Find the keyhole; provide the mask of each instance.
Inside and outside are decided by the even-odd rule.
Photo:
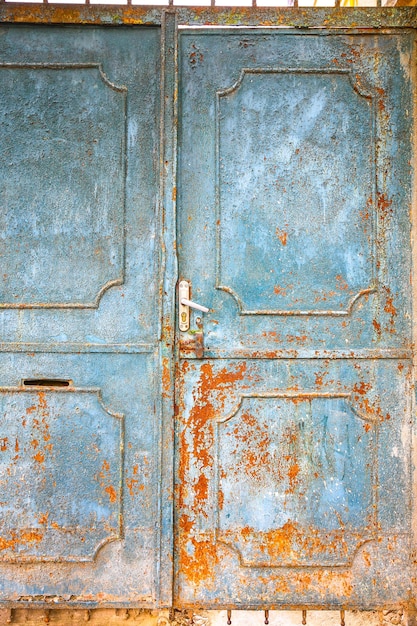
[[[182,312],[181,315],[181,317],[182,323],[186,323],[186,320],[187,316],[186,312]]]

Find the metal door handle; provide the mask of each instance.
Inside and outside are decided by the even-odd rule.
[[[181,298],[181,303],[183,306],[187,306],[189,307],[206,313],[209,312],[209,308],[206,307],[202,305],[196,303],[192,301],[185,298]]]
[[[209,308],[189,300],[190,292],[190,285],[189,281],[181,280],[179,284],[178,294],[179,306],[179,327],[182,332],[188,331],[190,326],[190,316],[189,309],[192,308],[205,313],[209,312]]]

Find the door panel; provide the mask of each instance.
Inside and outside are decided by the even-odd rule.
[[[194,313],[190,333],[180,333],[180,369],[177,438],[177,601],[180,606],[276,607],[306,606],[371,608],[409,600],[411,591],[411,334],[410,189],[411,125],[410,118],[412,89],[409,71],[413,39],[406,35],[292,34],[267,31],[183,32],[180,37],[179,236],[180,278],[192,282],[192,299],[211,308],[209,314]]]
[[[119,29],[112,34],[104,29],[78,28],[75,46],[74,29],[5,27],[1,46],[0,85],[4,94],[1,113],[5,128],[2,157],[2,203],[8,207],[2,215],[2,265],[5,269],[1,301],[3,342],[59,342],[145,344],[154,342],[158,332],[159,317],[154,314],[157,299],[158,249],[155,240],[158,196],[159,100],[159,29]],[[22,211],[27,221],[22,224]]]
[[[161,589],[161,575],[170,578],[166,560],[161,565],[161,408],[158,340],[160,319],[158,217],[159,172],[160,28],[3,27],[0,39],[1,139],[0,172],[2,285],[0,295],[1,322],[0,395],[1,410],[0,601],[17,606],[49,604],[76,606],[159,606],[170,594],[170,587]]]
[[[217,312],[204,320],[205,355],[219,357],[265,354],[281,356],[285,351],[347,349],[402,348],[410,342],[410,292],[407,272],[398,275],[400,267],[409,267],[409,213],[395,208],[410,206],[410,118],[401,113],[410,107],[408,70],[409,39],[396,35],[382,37],[368,36],[321,37],[310,34],[292,36],[250,33],[241,35],[211,33],[202,36],[182,35],[182,79],[179,237],[182,275],[193,282],[194,297]]]
[[[53,602],[62,605],[113,605],[118,602],[147,604],[156,603],[156,568],[159,557],[155,547],[155,522],[158,518],[158,505],[154,494],[158,468],[155,459],[157,446],[155,428],[144,427],[142,420],[150,423],[155,417],[154,403],[159,381],[152,371],[156,364],[152,356],[136,354],[46,354],[38,355],[3,355],[1,362],[3,377],[0,393],[2,409],[2,519],[1,542],[2,600],[21,605],[26,602]],[[26,380],[35,373],[62,379],[69,377],[72,383],[67,387],[34,387],[21,385],[21,377]]]
[[[180,499],[178,573],[182,603],[189,604],[204,602],[209,605],[268,606],[312,604],[318,606],[369,606],[404,599],[407,595],[410,510],[410,439],[408,362],[392,360],[329,360],[325,362],[313,360],[189,360],[182,363],[181,421],[179,428],[179,463]],[[318,387],[317,377],[324,378]]]
[[[2,66],[0,76],[2,93],[11,92],[5,103],[7,110],[3,142],[12,165],[3,192],[9,208],[3,216],[2,234],[7,243],[2,256],[2,265],[7,276],[3,284],[2,308],[45,307],[93,308],[107,289],[123,282],[123,227],[126,88],[112,84],[98,64],[82,66],[61,64],[57,66]],[[27,219],[23,228],[19,219],[23,205],[27,210]],[[66,220],[64,224],[61,209],[65,195]],[[33,187],[34,178],[42,178],[42,185]],[[28,143],[28,124],[34,131]],[[100,215],[94,214],[95,206],[101,207]],[[89,272],[86,277],[84,270],[87,265]]]

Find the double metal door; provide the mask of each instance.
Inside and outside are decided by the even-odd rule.
[[[292,32],[274,29],[183,29],[178,36],[178,111],[175,96],[175,24],[170,17],[171,50],[158,27],[63,27],[4,26],[0,36],[2,261],[0,390],[1,404],[0,601],[5,605],[184,607],[337,607],[370,608],[413,602],[412,469],[412,284],[411,243],[413,80],[411,31]],[[191,310],[189,330],[173,329],[176,279],[190,284],[190,298],[210,308],[208,314]],[[173,181],[176,120],[178,124],[177,181]]]

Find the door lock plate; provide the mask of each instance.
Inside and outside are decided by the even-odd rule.
[[[190,294],[190,286],[189,282],[185,280],[181,280],[179,284],[178,296],[179,304],[179,327],[180,331],[185,332],[189,330],[190,326],[190,310],[188,306],[182,304],[182,300],[189,300]]]

